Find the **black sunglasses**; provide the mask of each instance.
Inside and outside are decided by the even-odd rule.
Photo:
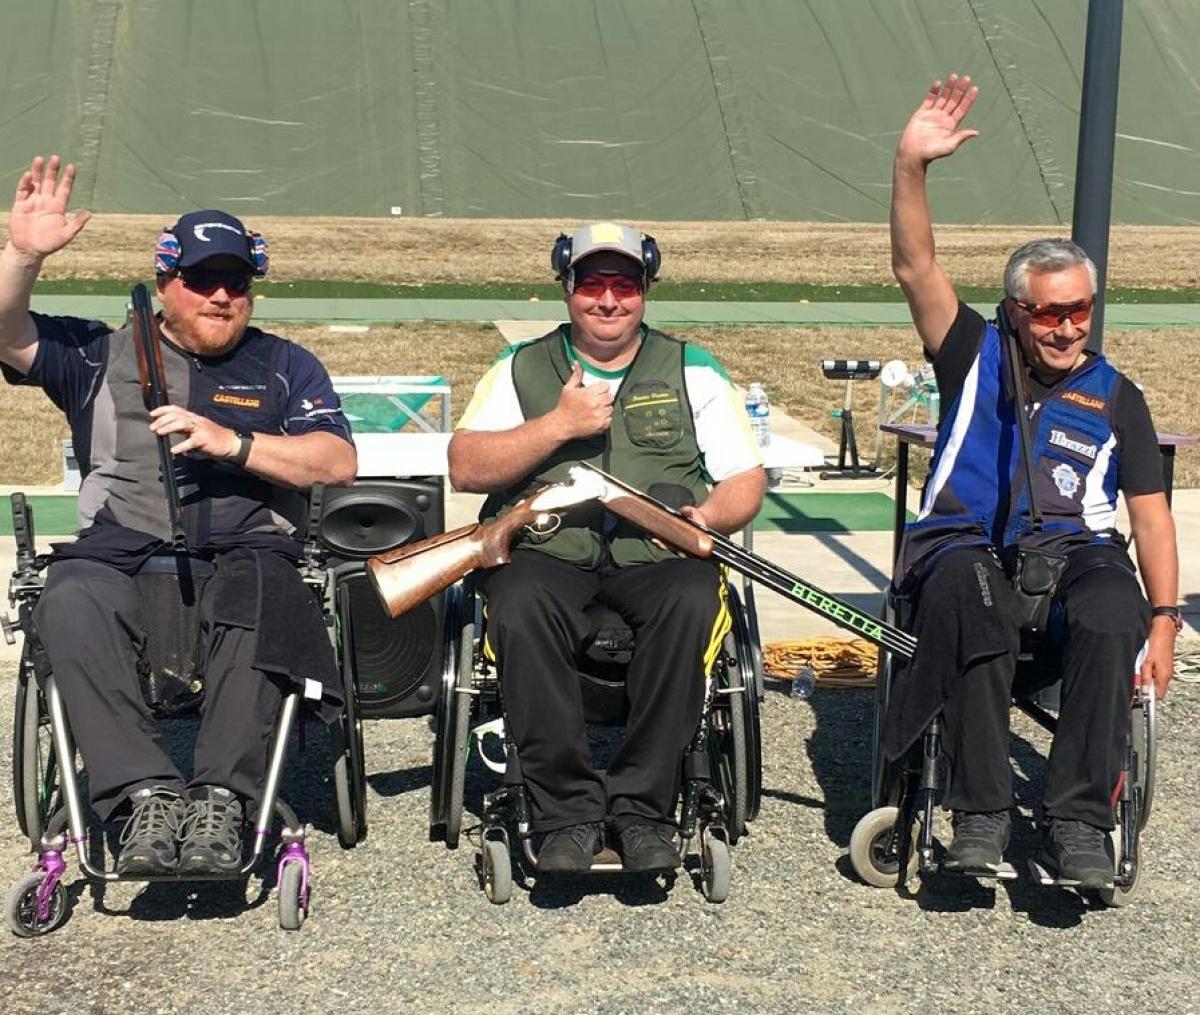
[[[233,270],[209,269],[193,267],[179,269],[178,274],[184,286],[191,291],[205,295],[209,295],[222,287],[230,295],[244,295],[251,288],[253,276],[241,271]]]

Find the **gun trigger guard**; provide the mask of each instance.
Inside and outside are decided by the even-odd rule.
[[[540,513],[527,527],[530,532],[542,536],[549,535],[557,531],[561,524],[562,519],[560,514],[554,512]]]

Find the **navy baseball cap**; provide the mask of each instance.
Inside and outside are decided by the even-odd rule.
[[[202,210],[183,214],[171,229],[179,245],[177,267],[184,268],[194,266],[214,256],[231,256],[243,261],[251,273],[258,273],[260,265],[256,263],[254,253],[254,237],[237,217],[218,210]]]

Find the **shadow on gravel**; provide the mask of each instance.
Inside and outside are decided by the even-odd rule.
[[[624,906],[635,907],[663,904],[679,880],[676,876],[654,877],[643,874],[584,874],[580,875],[560,875],[524,883],[528,886],[530,903],[539,909],[561,909],[577,905],[585,896],[608,895]],[[690,886],[685,879],[683,883],[684,891]]]
[[[815,778],[823,791],[826,835],[832,843],[843,848],[848,846],[854,826],[870,806],[870,787],[871,732],[873,727],[873,697],[869,694],[858,691],[817,687],[809,702],[814,718],[814,729],[807,743],[807,751]]]
[[[391,797],[430,788],[432,776],[432,765],[424,765],[387,772],[367,773],[367,784],[382,797]]]

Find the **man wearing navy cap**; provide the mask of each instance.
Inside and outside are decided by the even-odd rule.
[[[613,836],[626,870],[656,873],[679,866],[672,811],[681,757],[700,720],[708,673],[731,622],[718,569],[711,561],[679,557],[593,505],[567,513],[553,535],[519,535],[511,563],[486,575],[487,648],[498,661],[507,730],[517,746],[540,843],[539,871],[587,871],[607,832]],[[646,291],[657,273],[660,255],[655,241],[622,224],[601,221],[558,237],[550,259],[563,288],[569,322],[536,341],[506,351],[480,382],[449,446],[450,476],[456,489],[489,494],[481,517],[494,518],[541,485],[566,480],[569,465],[585,460],[652,494],[676,500],[691,519],[723,532],[737,531],[757,514],[766,480],[743,406],[723,369],[708,351],[645,326]],[[636,645],[625,676],[629,713],[623,745],[602,774],[589,765],[576,660],[592,640],[596,604],[616,610],[633,631]]]
[[[356,453],[326,370],[310,352],[251,326],[253,279],[267,274],[267,244],[232,215],[219,211],[190,212],[161,234],[155,254],[163,365],[170,404],[145,413],[131,328],[113,329],[101,322],[31,313],[30,296],[44,259],[72,242],[91,217],[87,211],[66,215],[76,171],[55,157],[35,158],[18,183],[0,263],[0,363],[8,383],[38,385],[66,413],[83,476],[78,505],[78,539],[56,547],[34,619],[88,772],[92,808],[102,820],[129,811],[116,868],[126,876],[231,874],[240,867],[244,802],[257,798],[266,765],[266,748],[283,690],[296,680],[323,685],[327,706],[335,704],[332,652],[318,651],[296,671],[266,663],[262,645],[288,643],[287,624],[306,624],[303,617],[280,618],[274,604],[311,604],[293,566],[310,485],[348,485],[356,474]],[[138,669],[147,639],[137,578],[179,566],[160,476],[157,438],[170,439],[179,481],[191,573],[210,573],[200,600],[205,695],[192,779],[184,779],[171,760],[139,686]],[[329,648],[322,631],[314,644]]]

